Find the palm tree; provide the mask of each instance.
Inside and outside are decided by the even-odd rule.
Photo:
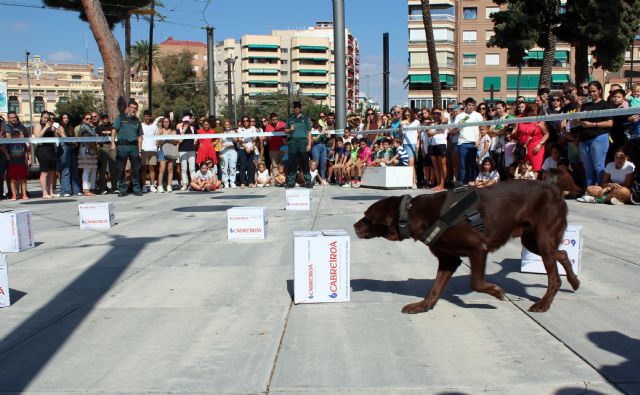
[[[133,73],[139,76],[140,72],[149,71],[148,65],[149,53],[149,44],[147,40],[139,40],[131,48],[131,53],[130,62]],[[157,45],[153,45],[153,68],[158,69],[162,63],[160,57],[160,50]]]
[[[442,107],[442,99],[440,77],[438,62],[437,60],[436,45],[434,38],[432,21],[429,0],[421,0],[422,10],[422,14],[428,53],[430,73],[431,75],[433,99],[433,106],[440,108]]]
[[[545,22],[546,30],[540,33],[546,35],[543,41],[547,45],[544,45],[543,61],[539,81],[539,88],[543,87],[550,88],[552,82],[551,79],[552,72],[555,56],[557,37],[554,32],[554,28],[556,23],[555,19],[558,17],[559,12],[560,2],[555,0],[552,0],[548,5],[548,13],[543,13],[542,16],[548,16],[551,20]]]

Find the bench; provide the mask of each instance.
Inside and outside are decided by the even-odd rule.
[[[413,167],[409,166],[368,166],[364,169],[361,182],[362,186],[366,187],[387,189],[398,188],[411,188],[413,184]]]

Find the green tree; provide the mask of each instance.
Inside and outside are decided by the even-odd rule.
[[[162,58],[159,69],[163,78],[163,82],[154,84],[153,107],[154,114],[159,114],[173,111],[176,117],[181,116],[184,112],[188,112],[199,115],[207,114],[208,92],[206,81],[199,80],[193,69],[191,61],[194,54],[188,51],[184,51],[178,54],[170,54]]]
[[[75,125],[80,123],[83,115],[88,112],[104,112],[104,102],[93,94],[88,92],[83,92],[78,94],[74,94],[66,101],[59,101],[56,105],[56,113],[59,114],[65,112],[69,114],[71,123]]]
[[[115,117],[119,113],[118,102],[124,101],[124,61],[120,47],[112,31],[115,24],[124,21],[128,16],[130,10],[146,7],[150,4],[150,0],[130,0],[126,2],[121,2],[93,0],[42,0],[46,6],[78,11],[82,20],[89,22],[103,61],[105,72],[105,78],[103,84],[106,106],[111,117]]]
[[[145,71],[149,71],[148,63],[149,57],[149,42],[146,40],[139,40],[132,46],[132,50],[130,63],[134,73],[139,74]],[[160,55],[160,49],[158,45],[154,44],[153,47],[153,68],[158,69],[162,62]]]
[[[508,49],[509,64],[522,65],[526,51],[537,45],[545,51],[540,76],[539,86],[549,87],[551,83],[551,76],[555,54],[556,37],[554,31],[560,21],[559,14],[560,0],[494,0],[495,4],[502,5],[507,4],[507,9],[492,14],[491,17],[494,23],[494,35],[486,45]],[[518,86],[519,86],[520,73],[519,71]]]
[[[618,71],[624,65],[625,53],[631,45],[640,25],[640,0],[612,0],[608,1],[590,0],[568,0],[566,4],[566,12],[560,16],[561,25],[555,30],[560,39],[572,43],[576,49],[575,75],[578,83],[589,78],[588,48],[593,47],[592,54],[595,60],[592,66],[601,67],[610,71]]]

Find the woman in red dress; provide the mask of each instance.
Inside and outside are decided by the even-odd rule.
[[[530,161],[533,167],[533,171],[537,176],[542,167],[545,152],[544,145],[549,137],[548,129],[545,122],[519,123],[515,132],[518,138],[519,143],[527,148],[526,160]],[[535,103],[528,103],[521,117],[533,117],[539,115],[539,106]]]
[[[212,138],[200,138],[196,140],[197,149],[196,156],[196,164],[199,166],[201,163],[206,162],[207,159],[212,159],[213,163],[217,165],[217,158]],[[214,134],[215,132],[211,127],[210,121],[206,118],[202,123],[202,128],[197,130],[197,134]]]

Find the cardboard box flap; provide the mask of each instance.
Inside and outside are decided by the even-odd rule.
[[[343,230],[323,230],[322,233],[325,236],[349,236],[348,232],[347,232]]]
[[[315,237],[322,236],[322,232],[318,231],[294,231],[293,233],[294,237]]]

